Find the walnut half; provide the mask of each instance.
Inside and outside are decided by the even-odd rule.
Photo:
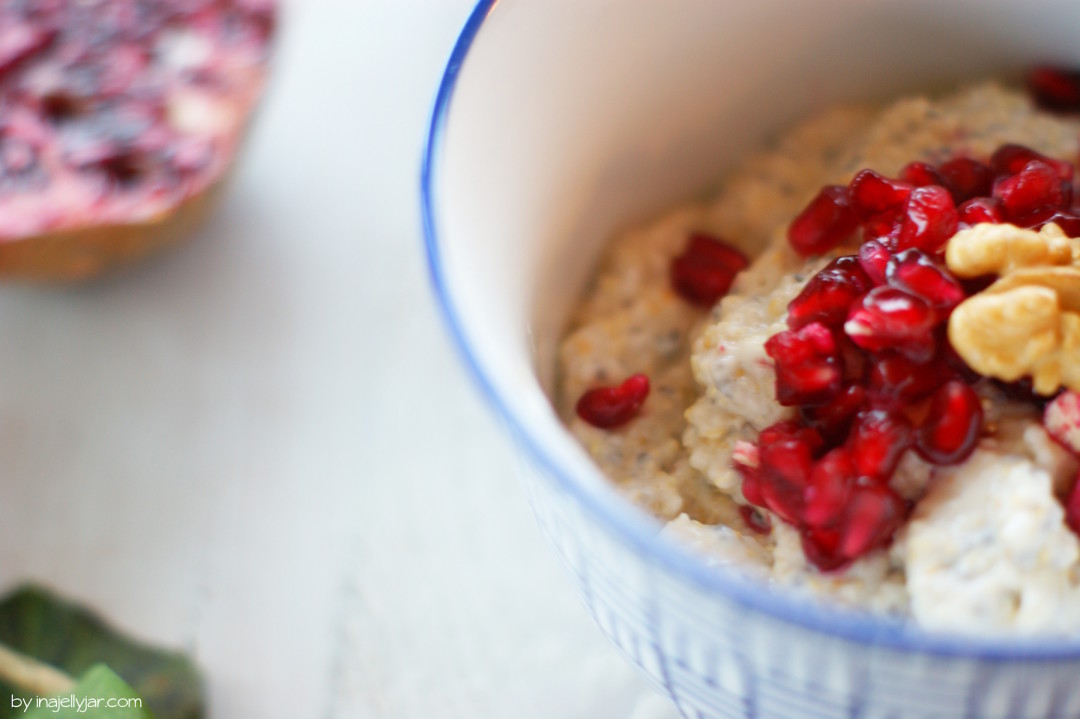
[[[981,374],[1011,382],[1030,375],[1037,393],[1050,395],[1062,385],[1080,391],[1080,245],[1067,237],[1056,225],[1050,224],[1038,232],[1009,225],[981,224],[958,233],[950,240],[946,253],[946,262],[950,270],[959,277],[969,278],[996,273],[1001,277],[985,290],[967,299],[955,309],[949,320],[948,335],[953,347],[970,367]]]

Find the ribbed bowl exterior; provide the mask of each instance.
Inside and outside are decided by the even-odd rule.
[[[653,562],[607,530],[522,450],[522,473],[535,516],[586,607],[608,638],[662,692],[670,697],[684,717],[698,719],[1075,719],[1080,718],[1080,660],[1019,660],[981,659],[898,650],[811,630],[748,608],[715,592],[705,592]]]

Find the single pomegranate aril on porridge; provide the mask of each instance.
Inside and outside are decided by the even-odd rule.
[[[1021,218],[1046,208],[1060,208],[1066,205],[1070,198],[1069,189],[1053,167],[1040,160],[1031,160],[1018,174],[1001,178],[996,182],[993,191],[994,198],[999,200],[1007,217],[1011,219]]]
[[[771,522],[768,517],[758,510],[753,507],[742,504],[739,508],[740,515],[747,526],[750,530],[758,534],[767,535],[771,532]]]
[[[959,229],[964,229],[982,223],[1000,224],[1004,222],[1004,215],[1001,204],[998,200],[988,197],[978,197],[966,201],[958,207],[959,223]]]
[[[848,187],[848,193],[851,205],[860,220],[865,222],[884,213],[901,211],[912,192],[913,188],[910,184],[890,179],[868,169],[864,169],[855,175]]]
[[[1032,69],[1027,75],[1027,87],[1035,102],[1042,108],[1053,111],[1068,112],[1080,110],[1080,72],[1059,67],[1039,66]]]
[[[992,188],[993,174],[988,166],[974,159],[960,157],[945,162],[937,169],[946,181],[942,185],[949,189],[958,205],[973,198],[986,196],[990,194]]]
[[[966,295],[959,283],[947,270],[939,265],[926,254],[916,249],[909,249],[895,256],[888,263],[886,273],[888,283],[892,286],[905,291],[923,300],[933,309],[946,313],[950,311],[965,299]]]
[[[927,421],[916,432],[916,451],[927,461],[940,465],[956,464],[967,458],[975,448],[982,428],[983,412],[980,398],[970,386],[958,379],[943,384],[934,395]]]
[[[828,401],[840,388],[842,380],[842,370],[836,342],[829,328],[820,323],[812,323],[799,329],[782,332],[772,336],[765,342],[765,352],[774,360],[776,372],[776,399],[781,405],[790,406],[819,404]]]
[[[793,330],[814,322],[819,322],[831,327],[840,327],[846,319],[850,305],[864,293],[871,289],[871,282],[854,256],[844,256],[834,260],[825,268],[809,280],[799,295],[789,303],[787,323]]]
[[[929,186],[914,189],[907,203],[900,231],[894,242],[892,249],[897,251],[912,248],[916,248],[932,253],[943,245],[956,233],[958,225],[958,214],[952,197],[945,188],[937,186]]]
[[[701,233],[692,233],[683,252],[671,263],[671,280],[673,289],[684,299],[693,304],[704,307],[711,307],[728,292],[738,272],[746,268],[749,262],[745,255],[725,242]]]
[[[850,206],[846,187],[841,186],[825,186],[792,222],[788,229],[788,239],[793,248],[803,256],[822,254],[834,248],[854,233],[858,226],[858,220]]]
[[[594,427],[606,429],[617,427],[628,422],[636,416],[650,391],[649,379],[644,375],[639,373],[631,376],[616,387],[599,387],[586,391],[579,400],[576,406],[576,412],[580,418]]]
[[[883,285],[886,281],[886,270],[888,262],[892,255],[884,245],[876,240],[867,240],[860,248],[858,254],[858,260],[861,267],[875,286]]]
[[[851,488],[857,477],[855,466],[847,449],[837,448],[830,451],[817,461],[811,471],[804,495],[805,505],[802,518],[805,523],[813,527],[824,527],[837,524],[843,513]]]
[[[879,410],[867,410],[857,416],[848,439],[848,447],[856,469],[859,476],[885,481],[892,475],[903,454],[913,443],[913,430],[909,421],[902,415]]]
[[[1067,390],[1062,392],[1045,406],[1044,410],[1043,423],[1046,430],[1058,443],[1080,457],[1080,393],[1071,390]]]
[[[852,420],[864,406],[867,400],[867,391],[861,384],[849,384],[838,392],[828,403],[816,406],[800,407],[800,414],[803,421],[810,427],[814,428],[830,443],[840,442],[847,436]]]
[[[927,303],[913,295],[893,287],[878,287],[863,297],[861,301],[854,305],[844,325],[844,331],[856,345],[873,353],[893,349],[917,362],[926,362],[934,355],[935,341],[932,333],[936,320],[935,313]]]
[[[853,493],[847,508],[839,553],[846,558],[855,559],[879,547],[887,545],[895,532],[902,524],[908,512],[905,501],[891,489],[885,486],[863,486],[857,488]]]
[[[928,163],[919,161],[909,163],[901,170],[899,179],[917,188],[933,185],[946,186],[946,180],[942,174],[938,169]]]

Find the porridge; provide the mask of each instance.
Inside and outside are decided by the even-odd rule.
[[[1074,103],[1035,87],[1039,108],[1026,93],[988,82],[941,97],[903,99],[883,108],[842,106],[801,123],[732,174],[715,200],[682,207],[612,240],[560,347],[557,407],[573,434],[625,495],[666,522],[664,531],[696,549],[713,565],[732,566],[775,584],[796,587],[853,607],[911,617],[921,625],[960,631],[1080,632],[1080,491],[1074,491],[1080,460],[1080,267],[1080,212],[1072,203],[1072,168],[1080,147],[1080,116]]]

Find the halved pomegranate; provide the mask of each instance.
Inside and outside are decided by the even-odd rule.
[[[71,279],[91,276],[174,242],[205,215],[219,193],[264,82],[275,11],[273,0],[52,0],[48,2],[8,2],[0,6],[0,238],[0,275],[45,279]]]

